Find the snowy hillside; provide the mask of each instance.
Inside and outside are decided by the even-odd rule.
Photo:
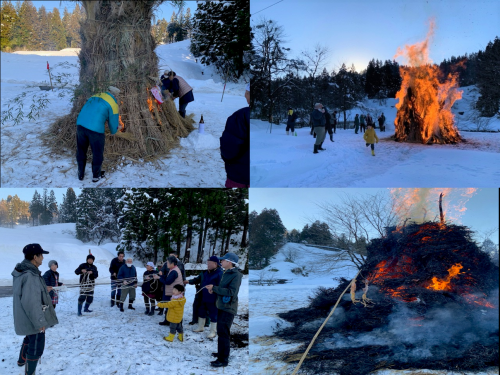
[[[1,53],[1,90],[2,112],[7,109],[10,100],[22,93],[28,93],[23,102],[25,111],[40,94],[51,101],[40,117],[34,122],[23,121],[16,127],[11,120],[2,125],[1,153],[2,163],[2,186],[9,187],[15,186],[60,187],[74,186],[121,187],[125,186],[156,187],[223,187],[226,177],[219,149],[219,139],[224,129],[227,117],[239,109],[248,106],[244,97],[245,83],[228,83],[221,103],[224,82],[214,71],[212,67],[206,67],[196,62],[189,50],[189,40],[181,42],[158,46],[156,50],[159,57],[158,77],[166,70],[172,69],[192,86],[195,100],[187,106],[187,114],[193,113],[196,122],[204,115],[205,135],[199,135],[196,129],[186,138],[181,140],[181,145],[156,163],[136,164],[126,160],[114,171],[108,171],[106,178],[97,184],[93,184],[90,179],[78,181],[74,150],[63,155],[54,155],[42,143],[40,136],[57,117],[69,113],[71,108],[70,97],[66,91],[41,91],[37,86],[48,84],[47,61],[54,70],[53,74],[62,73],[69,75],[64,79],[74,84],[78,83],[77,59],[74,49],[68,49],[66,56],[60,56],[66,50],[60,51],[58,55],[16,54]]]
[[[40,270],[46,272],[48,260],[57,259],[59,266],[60,280],[68,285],[79,282],[74,271],[80,263],[85,262],[89,247],[96,258],[95,262],[100,273],[95,290],[94,301],[91,306],[92,313],[87,313],[82,317],[77,317],[77,303],[79,288],[72,288],[60,293],[59,302],[56,308],[59,324],[47,330],[45,351],[36,374],[45,375],[58,373],[65,374],[106,375],[113,374],[158,374],[162,373],[204,375],[209,373],[242,375],[248,373],[248,347],[232,348],[229,367],[224,370],[212,368],[209,362],[213,360],[211,353],[217,351],[217,340],[206,339],[206,334],[194,333],[187,323],[191,321],[195,287],[187,285],[184,319],[185,342],[166,343],[162,338],[168,334],[168,327],[158,326],[163,317],[157,315],[149,316],[144,315],[144,303],[139,291],[134,306],[136,310],[126,310],[122,314],[116,307],[110,308],[109,262],[115,255],[114,249],[116,245],[87,246],[74,238],[74,224],[56,224],[47,226],[10,229],[0,228],[2,262],[0,268],[0,285],[12,285],[11,273],[16,263],[23,259],[22,249],[29,242],[39,242],[50,254],[46,255]],[[15,334],[12,313],[12,297],[0,298],[0,345],[4,361],[0,362],[0,374],[24,375],[24,368],[18,368],[16,364],[22,337]],[[238,314],[235,318],[231,333],[245,335],[248,331],[248,276],[244,276],[240,290]],[[145,270],[136,262],[140,281]]]
[[[394,121],[396,116],[395,99],[388,99],[382,103],[378,100],[365,100],[357,107],[348,112],[347,120],[352,122],[356,113],[371,113],[375,120],[382,111],[386,117],[386,132],[375,131],[380,140],[375,146],[375,158],[365,146],[362,134],[355,134],[353,129],[343,130],[343,115],[331,142],[328,133],[323,146],[326,150],[313,155],[314,138],[309,134],[310,127],[296,129],[297,136],[287,136],[285,130],[286,124],[273,125],[271,134],[269,130],[269,123],[257,120],[251,120],[251,186],[256,187],[410,187],[418,186],[425,187],[441,186],[458,187],[468,187],[474,180],[474,186],[483,187],[496,186],[500,184],[500,132],[469,132],[480,126],[486,126],[492,130],[500,130],[500,119],[494,118],[488,120],[481,118],[469,107],[478,94],[476,89],[472,86],[464,88],[463,99],[456,102],[453,108],[457,125],[467,142],[455,145],[427,145],[396,142],[390,139],[394,132]]]
[[[332,257],[336,253],[300,244],[287,243],[271,261],[271,264],[262,270],[250,270],[250,296],[251,300],[250,311],[250,374],[274,374],[286,364],[282,362],[277,362],[277,356],[281,356],[286,351],[296,349],[297,344],[284,344],[279,338],[273,337],[273,330],[279,323],[282,327],[288,323],[277,317],[277,313],[307,306],[309,302],[308,298],[319,286],[334,287],[339,283],[332,278],[344,277],[351,278],[355,276],[357,270],[348,262],[333,264]],[[286,284],[265,285],[258,285],[260,280],[270,280],[287,279]],[[296,255],[294,263],[285,261],[290,251]],[[296,268],[303,268],[302,274],[291,272]],[[291,373],[294,367],[290,367],[282,373]]]

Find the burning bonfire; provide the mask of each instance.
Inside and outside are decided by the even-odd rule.
[[[367,259],[351,291],[351,297],[347,292],[342,298],[334,314],[322,332],[301,368],[308,374],[368,374],[380,368],[402,369],[477,370],[499,365],[498,302],[499,269],[471,238],[471,232],[467,227],[438,221],[387,228],[387,234],[384,238],[372,240],[367,249]],[[311,300],[310,306],[279,314],[281,318],[293,323],[292,327],[279,330],[276,334],[284,339],[306,343],[294,353],[287,354],[286,362],[297,362],[319,327],[351,280],[341,279],[338,288],[320,288]]]
[[[404,50],[399,49],[394,57],[403,56],[407,58],[407,65],[400,66],[400,72],[402,79],[401,87],[396,97],[400,101],[396,104],[397,112],[395,123],[395,140],[405,142],[417,142],[425,144],[438,143],[442,144],[459,142],[463,140],[454,124],[454,117],[451,111],[454,102],[462,97],[462,91],[458,91],[458,73],[450,74],[446,77],[443,77],[439,67],[431,62],[428,56],[428,46],[434,30],[434,22],[431,21],[430,30],[425,40],[413,45],[405,46]]]

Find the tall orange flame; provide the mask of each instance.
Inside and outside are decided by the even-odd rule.
[[[407,58],[407,65],[399,67],[402,80],[401,87],[395,97],[400,101],[396,104],[397,112],[395,121],[396,133],[394,138],[398,141],[418,141],[424,144],[431,143],[455,143],[460,141],[461,137],[454,124],[454,117],[451,111],[454,102],[462,97],[462,91],[458,91],[458,73],[449,74],[442,84],[439,79],[441,72],[438,66],[432,63],[429,57],[429,43],[434,32],[435,26],[434,20],[431,20],[428,34],[424,41],[411,45],[405,45],[404,49],[398,48],[395,58],[402,56]]]
[[[464,267],[461,264],[457,263],[449,268],[448,271],[448,276],[443,280],[438,279],[437,277],[433,277],[432,280],[431,284],[426,288],[428,289],[439,290],[450,290],[450,281],[458,275],[460,274],[460,270]]]

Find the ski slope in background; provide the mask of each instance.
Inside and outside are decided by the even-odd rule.
[[[370,112],[375,121],[382,111],[386,117],[386,133],[376,129],[376,133],[380,140],[375,146],[375,158],[371,154],[370,149],[365,147],[363,134],[355,134],[353,129],[343,130],[343,114],[331,143],[328,133],[323,146],[327,150],[313,155],[314,140],[308,127],[296,129],[297,136],[287,136],[285,130],[287,124],[273,125],[271,134],[268,121],[251,120],[251,187],[371,187],[433,187],[437,186],[458,187],[467,187],[471,185],[479,187],[500,186],[500,119],[495,117],[488,120],[480,117],[479,121],[488,122],[488,129],[497,132],[474,132],[468,131],[478,129],[476,112],[470,109],[472,103],[477,99],[478,90],[473,86],[463,88],[463,99],[456,102],[452,110],[455,115],[456,123],[467,142],[455,145],[427,145],[396,142],[390,139],[394,132],[394,120],[396,116],[396,99],[387,99],[386,103],[381,103],[377,100],[366,100],[357,107],[348,112],[348,121],[352,121],[356,113]]]
[[[196,129],[186,138],[181,139],[180,146],[154,163],[135,164],[125,158],[115,171],[108,171],[105,179],[93,185],[88,170],[84,181],[78,181],[75,155],[76,150],[69,151],[62,155],[56,155],[43,145],[40,136],[56,118],[69,113],[71,109],[70,95],[62,90],[63,97],[59,97],[60,91],[41,91],[37,86],[49,84],[49,78],[46,67],[48,60],[55,73],[64,73],[68,75],[66,79],[76,84],[79,78],[77,66],[78,60],[75,49],[56,51],[27,52],[12,54],[1,52],[1,92],[2,112],[7,109],[9,101],[23,92],[27,92],[23,110],[29,109],[34,96],[46,95],[51,102],[36,122],[26,120],[15,126],[11,120],[2,125],[1,151],[2,167],[1,183],[3,187],[65,187],[69,186],[88,187],[224,187],[226,176],[219,148],[219,139],[224,129],[227,117],[247,104],[244,97],[245,82],[227,83],[223,101],[221,102],[224,82],[211,66],[207,67],[197,63],[189,51],[190,40],[158,46],[156,52],[159,58],[158,77],[166,70],[173,70],[193,87],[195,101],[187,106],[187,115],[193,113],[196,124],[204,116],[206,135],[199,135]],[[55,66],[67,62],[67,66]]]

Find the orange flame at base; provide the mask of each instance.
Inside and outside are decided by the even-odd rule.
[[[427,289],[440,290],[449,290],[450,288],[450,280],[460,274],[460,270],[464,267],[460,264],[458,263],[450,267],[448,270],[449,275],[443,280],[439,280],[437,277],[433,277],[431,285],[427,286]]]

